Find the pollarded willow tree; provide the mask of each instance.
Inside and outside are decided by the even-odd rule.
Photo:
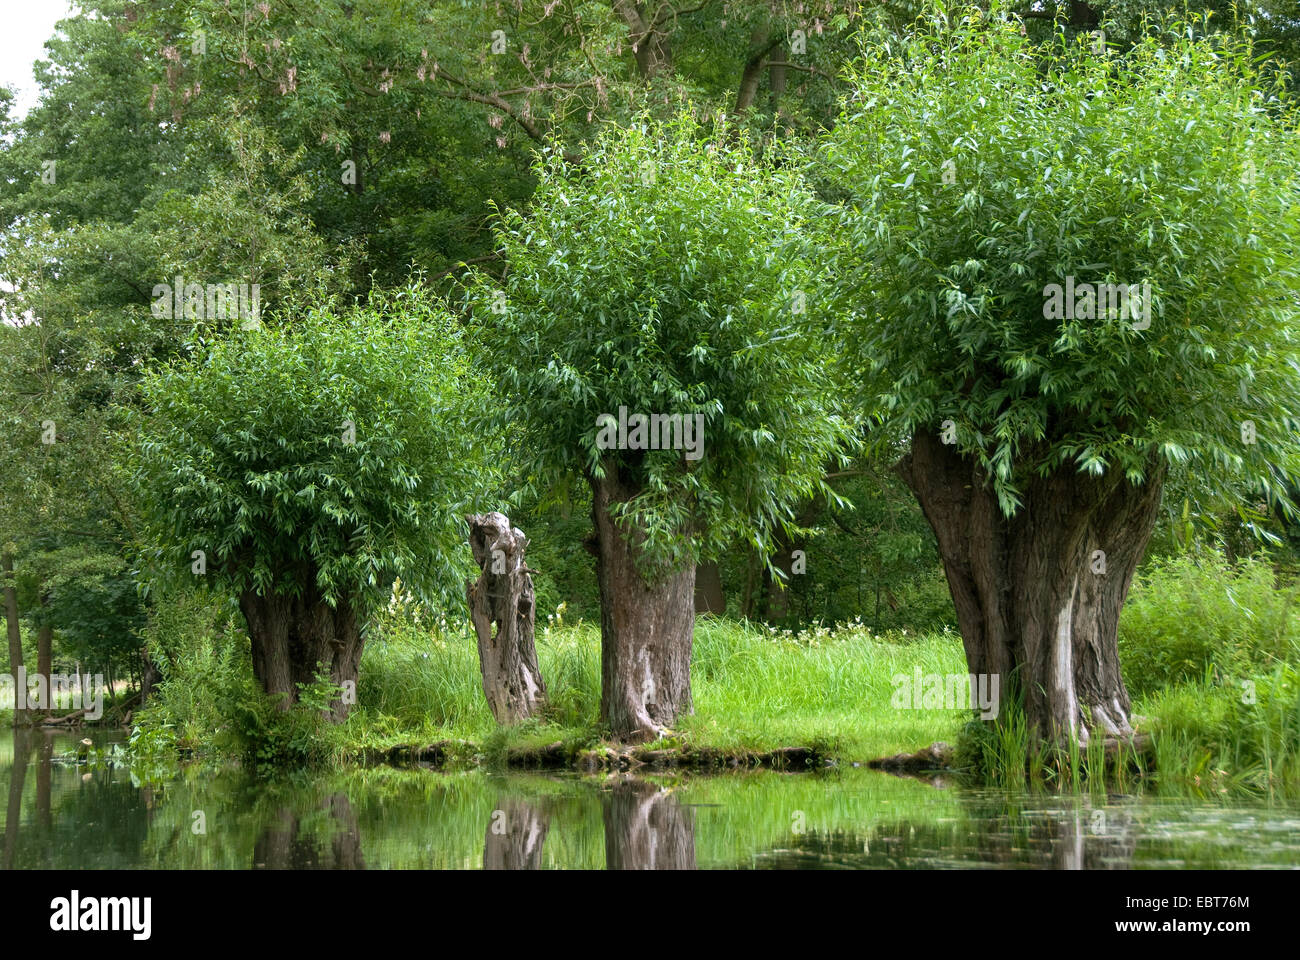
[[[1232,38],[1188,39],[1197,29],[1186,25],[1152,34],[1120,58],[1083,38],[1033,46],[1013,18],[973,10],[956,21],[921,21],[908,37],[867,36],[843,119],[827,143],[817,172],[846,197],[844,274],[857,303],[850,354],[864,369],[867,403],[880,419],[880,441],[911,444],[899,467],[935,531],[972,673],[998,674],[1042,738],[1131,734],[1130,705],[1116,653],[1118,614],[1153,527],[1166,472],[1177,463],[1220,491],[1246,481],[1261,499],[1286,499],[1278,477],[1296,476],[1300,352],[1297,348],[1300,148],[1284,93],[1256,69],[1249,44]]]
[[[322,673],[343,691],[331,706],[334,720],[345,718],[358,675],[367,601],[387,594],[396,577],[418,597],[454,602],[464,572],[462,516],[481,505],[480,494],[494,483],[491,448],[463,427],[471,409],[485,401],[458,321],[422,288],[413,286],[372,297],[366,306],[339,309],[331,303],[315,306],[277,328],[240,330],[145,378],[143,396],[151,411],[136,451],[134,477],[156,547],[155,564],[162,574],[212,577],[237,597],[251,636],[253,671],[268,694],[279,695],[282,708],[297,700],[299,689]]]
[[[521,473],[558,496],[575,479],[591,485],[602,630],[602,718],[616,738],[651,739],[691,708],[690,676],[695,562],[745,540],[767,554],[773,529],[793,519],[792,504],[815,494],[833,497],[821,475],[849,433],[838,408],[828,340],[816,331],[829,323],[826,275],[809,239],[808,220],[820,208],[792,167],[757,158],[751,146],[724,124],[709,132],[685,115],[670,124],[611,128],[577,167],[553,154],[538,159],[538,191],[527,215],[507,211],[496,226],[499,249],[510,267],[504,282],[479,274],[469,297],[497,383],[496,413],[516,434]]]

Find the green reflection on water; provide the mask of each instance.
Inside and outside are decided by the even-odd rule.
[[[1088,868],[1296,866],[1300,861],[1300,810],[1293,805],[1148,793],[1140,796],[1052,795],[975,790],[955,782],[906,780],[858,768],[803,775],[763,771],[717,776],[583,778],[571,775],[503,774],[387,768],[353,769],[271,782],[253,780],[236,769],[187,769],[163,784],[140,783],[124,765],[72,763],[78,735],[15,731],[0,737],[0,795],[5,797],[3,864],[6,868],[210,868],[232,869],[406,868],[870,868],[997,867]]]

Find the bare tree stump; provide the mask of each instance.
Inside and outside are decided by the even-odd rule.
[[[537,662],[534,640],[535,597],[530,573],[523,558],[528,540],[500,511],[465,517],[470,529],[469,543],[481,573],[478,580],[466,583],[466,592],[471,618],[477,637],[484,692],[497,723],[509,726],[537,713],[545,699],[545,687]]]

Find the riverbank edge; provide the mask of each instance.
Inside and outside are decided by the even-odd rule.
[[[385,748],[365,748],[349,753],[348,760],[370,766],[385,764],[397,767],[419,766],[438,769],[464,763],[473,766],[504,766],[510,769],[570,770],[586,773],[681,769],[697,771],[766,768],[789,772],[805,772],[838,766],[840,761],[817,746],[786,746],[764,751],[737,749],[728,750],[688,745],[664,748],[607,744],[589,745],[559,740],[544,744],[507,746],[503,751],[489,751],[471,741],[444,739],[427,745],[401,744]]]

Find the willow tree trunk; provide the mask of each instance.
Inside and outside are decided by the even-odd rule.
[[[20,683],[20,671],[24,665],[12,554],[6,551],[0,557],[0,571],[3,577],[3,587],[9,660],[9,672],[12,677],[15,698],[13,716],[15,726],[20,725],[26,720],[26,691]]]
[[[625,530],[610,512],[639,492],[621,480],[614,465],[606,463],[606,477],[592,481],[594,522],[597,542],[597,576],[601,606],[602,666],[601,718],[616,739],[636,743],[655,739],[671,728],[679,714],[691,713],[690,663],[694,621],[694,564],[688,564],[678,569],[654,569],[644,562],[641,546],[645,537],[643,530]]]
[[[484,693],[497,723],[511,725],[536,714],[545,702],[545,688],[536,655],[534,637],[535,597],[529,569],[525,561],[526,537],[500,512],[466,516],[472,554],[481,571],[478,580],[466,582],[466,597],[477,638]]]
[[[936,537],[958,619],[970,673],[999,676],[1000,709],[1020,696],[1031,728],[1039,738],[1063,742],[1073,734],[1086,744],[1091,733],[1120,737],[1131,736],[1130,701],[1121,675],[1117,646],[1119,613],[1156,521],[1165,470],[1153,460],[1143,485],[1137,487],[1112,471],[1098,478],[1066,468],[1028,482],[1022,507],[1011,519],[1003,516],[990,485],[975,464],[930,432],[918,432],[898,469],[917,498]]]
[[[363,644],[354,602],[341,598],[333,608],[326,603],[315,584],[315,576],[307,576],[306,584],[297,596],[261,595],[248,590],[240,596],[240,607],[247,621],[251,643],[254,674],[269,695],[281,695],[276,705],[284,711],[298,701],[298,684],[312,684],[319,668],[344,692],[331,703],[329,714],[334,723],[344,720],[354,702]]]

